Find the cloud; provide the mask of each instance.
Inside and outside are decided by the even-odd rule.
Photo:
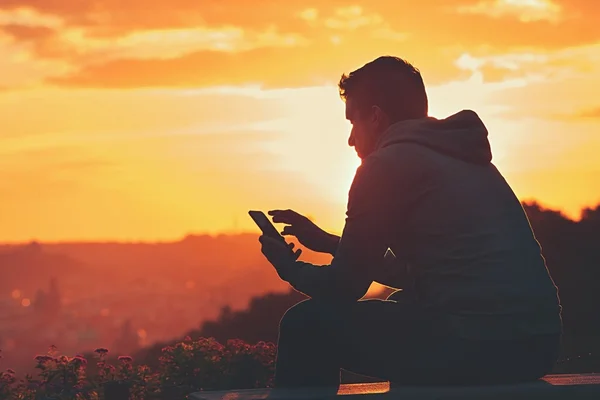
[[[336,9],[333,16],[325,19],[324,24],[326,27],[334,30],[355,30],[361,28],[371,28],[370,36],[375,39],[384,39],[396,41],[404,41],[408,36],[406,33],[397,31],[392,28],[389,23],[385,21],[383,17],[377,13],[365,13],[362,7],[358,6],[350,6]]]
[[[0,31],[4,32],[8,36],[12,37],[17,41],[39,41],[44,40],[54,35],[55,31],[51,28],[44,26],[35,26],[15,24],[0,25]]]
[[[520,79],[524,79],[530,82],[539,80],[548,68],[548,63],[551,57],[546,53],[539,53],[524,52],[520,53],[498,54],[483,56],[474,56],[469,53],[464,53],[456,60],[455,64],[460,68],[482,76],[484,82],[500,82],[508,80]]]
[[[379,40],[363,45],[354,46],[354,51],[350,51],[348,46],[352,47],[352,39],[337,45],[327,42],[313,42],[309,50],[302,47],[262,48],[242,52],[202,51],[171,59],[122,59],[86,66],[69,74],[57,75],[48,79],[48,83],[68,87],[114,88],[160,87],[194,88],[214,86],[257,85],[267,88],[294,88],[327,84],[336,84],[342,73],[351,71],[384,54],[395,54],[394,49],[398,43],[394,41]],[[427,83],[432,84],[467,75],[452,64],[454,53],[429,52],[425,54],[407,51],[404,56],[420,68]]]
[[[545,2],[541,0],[464,2],[470,0],[453,0],[440,4],[439,0],[424,0],[399,12],[397,3],[375,0],[371,3],[334,0],[319,5],[307,0],[291,0],[285,3],[262,0],[255,2],[207,0],[199,7],[196,0],[176,0],[166,3],[162,2],[102,0],[55,0],[42,2],[35,0],[3,0],[0,12],[0,46],[4,37],[11,57],[20,59],[0,79],[0,85],[20,86],[48,82],[55,85],[114,88],[229,85],[255,83],[270,86],[294,87],[333,81],[343,71],[356,67],[382,54],[399,55],[416,64],[431,84],[468,75],[469,70],[459,68],[452,62],[462,54],[469,53],[477,57],[493,54],[523,52],[540,53],[596,41],[600,38],[593,16],[600,7],[581,0]],[[486,80],[519,77],[520,70],[489,61],[481,68]],[[546,19],[531,20],[525,30],[515,11],[520,10],[537,19],[539,14],[530,14],[543,3],[547,13],[560,7],[559,17],[552,24]],[[497,18],[482,17],[484,5],[494,11]]]
[[[324,20],[324,25],[331,29],[348,30],[356,29],[361,27],[378,25],[384,22],[382,17],[375,13],[367,14],[363,13],[362,7],[358,6],[351,6],[339,8],[335,11],[334,15]]]
[[[33,49],[38,44],[49,40],[62,25],[63,21],[57,16],[43,13],[30,8],[20,8],[11,9],[0,9],[0,54],[4,54],[0,61],[0,87],[7,89],[21,88],[37,84],[47,76],[71,72],[68,63],[63,60],[45,60],[37,58]]]
[[[129,60],[150,60],[158,62],[154,69],[160,70],[160,60],[185,58],[199,52],[245,52],[266,47],[279,48],[305,46],[310,42],[298,33],[281,31],[274,23],[255,29],[232,24],[211,25],[200,17],[185,17],[185,10],[194,6],[197,13],[187,13],[193,16],[198,14],[197,4],[178,0],[179,8],[168,6],[168,11],[151,7],[145,11],[154,13],[154,17],[146,21],[147,14],[122,16],[123,9],[137,9],[141,2],[132,1],[126,5],[121,2],[103,1],[93,6],[92,2],[83,1],[75,3],[58,0],[46,3],[19,1],[6,0],[0,8],[0,46],[4,45],[8,59],[1,60],[0,64],[9,64],[0,78],[0,85],[12,87],[35,84],[48,75],[52,76],[69,75],[80,69],[99,69],[114,60],[120,60],[120,64],[128,64]],[[113,19],[130,18],[131,26],[108,33],[105,28],[113,29]],[[202,12],[219,14],[217,4],[213,2],[212,6],[202,7]],[[196,73],[202,75],[202,62],[190,66],[197,69]],[[158,11],[170,13],[173,17],[166,17]],[[156,21],[164,19],[165,25]],[[169,75],[163,79],[169,81]]]
[[[560,5],[550,0],[486,0],[467,6],[458,6],[457,11],[463,14],[476,14],[485,15],[493,18],[514,17],[525,23],[539,21],[545,21],[555,23],[560,21],[562,17],[562,9]]]
[[[65,26],[83,28],[94,36],[114,37],[138,30],[154,30],[192,28],[202,25],[212,26],[233,25],[251,29],[260,29],[274,23],[280,23],[284,26],[290,26],[292,30],[295,19],[290,10],[306,8],[311,4],[306,0],[293,0],[283,3],[264,0],[249,2],[241,0],[202,0],[181,0],[149,2],[145,0],[130,0],[126,1],[116,0],[51,0],[47,1],[31,0],[2,0],[1,8],[5,10],[34,10],[39,13],[58,16],[64,21]]]
[[[0,52],[3,56],[0,59],[0,87],[9,90],[20,88],[25,88],[37,85],[48,76],[72,73],[74,69],[69,63],[64,60],[46,60],[35,57],[32,51],[29,43],[21,41],[17,42],[11,35],[4,33],[0,30]],[[22,28],[18,28],[12,33],[23,35],[33,35],[30,30],[27,34]],[[41,29],[39,28],[25,28],[26,30],[31,29]]]
[[[225,25],[217,27],[202,25],[189,28],[172,28],[134,30],[114,36],[103,36],[93,35],[89,27],[79,26],[63,26],[60,18],[53,19],[32,11],[26,13],[16,12],[0,14],[0,32],[12,38],[16,42],[32,42],[31,53],[39,58],[59,58],[68,59],[79,64],[124,57],[141,58],[171,58],[196,51],[204,50],[227,51],[244,51],[261,47],[282,47],[306,45],[308,41],[298,33],[281,32],[274,23],[259,30],[247,29],[233,25]],[[47,21],[57,21],[51,24]]]
[[[59,51],[53,54],[60,54],[60,48],[64,50],[63,54],[71,54],[77,59],[91,59],[94,63],[121,58],[150,59],[165,59],[176,58],[191,53],[204,50],[230,52],[246,51],[263,47],[284,47],[303,46],[307,44],[307,40],[298,34],[290,33],[280,33],[275,26],[271,26],[262,31],[252,31],[233,26],[227,26],[219,28],[198,27],[187,29],[150,30],[138,31],[114,38],[94,37],[88,37],[83,29],[70,29],[62,32],[52,46]],[[50,46],[40,51],[48,50]],[[46,51],[45,55],[53,53]]]
[[[91,34],[90,28],[65,23],[67,19],[28,8],[18,8],[13,10],[0,9],[0,48],[6,56],[0,62],[3,72],[0,78],[0,86],[6,86],[11,88],[35,85],[48,76],[57,76],[73,73],[79,69],[93,68],[117,60],[158,60],[184,58],[188,55],[203,51],[231,53],[269,47],[278,48],[304,46],[308,45],[308,40],[299,34],[291,32],[282,32],[273,24],[259,30],[247,29],[232,25],[218,27],[198,26],[192,28],[148,29],[125,32],[118,36],[100,36]],[[200,65],[194,65],[200,71],[204,68]]]
[[[416,29],[437,45],[461,46],[471,50],[476,47],[491,46],[498,52],[509,52],[526,49],[551,51],[567,47],[594,43],[600,40],[600,32],[597,28],[596,17],[600,11],[600,3],[586,0],[555,0],[551,2],[538,0],[464,0],[462,1],[450,1],[427,14],[428,27],[436,26],[424,33],[423,29]],[[413,22],[409,20],[404,29],[410,32],[415,30]]]
[[[71,74],[50,79],[53,84],[69,86],[126,88],[155,86],[160,87],[192,87],[253,84],[261,84],[267,87],[289,87],[312,86],[334,81],[349,68],[362,65],[371,56],[379,55],[378,46],[374,46],[369,50],[370,54],[363,52],[349,52],[342,46],[334,46],[329,43],[312,44],[312,51],[300,51],[296,48],[286,47],[278,49],[274,48],[260,48],[236,53],[216,51],[201,51],[171,59],[162,59],[143,60],[130,58],[117,60],[95,65],[91,65]]]
[[[59,16],[42,12],[39,11],[33,8],[21,7],[10,9],[4,9],[0,8],[0,26],[5,25],[16,25],[30,27],[43,27],[55,29],[61,27],[63,24],[63,20]]]
[[[516,78],[523,78],[533,81],[550,83],[554,81],[558,81],[585,76],[589,79],[594,78],[600,62],[600,44],[593,44],[548,51],[530,49],[507,53],[495,52],[490,49],[483,51],[466,52],[462,54],[455,60],[455,64],[458,68],[476,73],[481,73],[484,80],[493,82]]]
[[[589,109],[581,112],[577,114],[576,115],[577,118],[585,118],[596,119],[600,119],[600,107],[596,107],[598,108]]]
[[[331,47],[337,44],[346,43],[355,49],[368,48],[373,57],[389,52],[391,43],[406,39],[408,35],[396,31],[377,14],[364,12],[361,7],[337,8],[331,15],[320,18],[321,12],[315,9],[305,9],[296,14],[297,18],[316,24],[319,28],[317,33],[312,32],[310,36],[291,33],[281,33],[274,24],[261,31],[247,31],[232,26],[221,30],[204,28],[172,30],[140,31],[116,38],[97,38],[86,36],[84,31],[71,29],[62,34],[64,43],[68,43],[80,58],[87,56],[89,62],[82,62],[80,70],[64,76],[55,76],[48,81],[54,84],[70,86],[125,88],[143,87],[232,85],[254,83],[261,83],[267,86],[295,86],[317,84],[336,79],[348,66],[366,62],[366,58],[358,53],[350,54],[345,46]],[[378,43],[367,43],[355,45],[357,39],[366,35]],[[333,37],[329,31],[339,32]]]
[[[373,12],[365,12],[362,6],[355,5],[335,8],[328,16],[321,18],[318,17],[323,13],[314,8],[309,8],[298,13],[299,18],[308,22],[309,26],[324,28],[338,32],[330,38],[334,44],[340,44],[344,38],[340,35],[345,31],[355,31],[359,29],[370,29],[370,38],[392,40],[396,41],[405,40],[407,37],[407,33],[395,31],[391,26],[379,13]]]
[[[550,118],[579,115],[582,110],[592,110],[598,106],[594,102],[597,97],[596,89],[600,84],[600,44],[574,47],[551,52],[537,53],[518,53],[499,55],[482,59],[484,63],[493,60],[509,60],[508,64],[515,68],[514,73],[518,73],[523,78],[531,78],[526,89],[510,89],[496,99],[513,105],[515,109],[525,111],[531,115],[536,115],[545,118]]]
[[[309,22],[313,22],[317,20],[319,13],[318,9],[314,8],[307,8],[298,13],[298,16],[302,19]]]
[[[281,75],[288,71],[278,73],[273,63],[272,59],[275,55],[271,49],[260,49],[239,53],[229,53],[217,51],[201,51],[175,58],[146,60],[130,58],[116,60],[85,67],[71,75],[54,77],[48,81],[59,85],[72,86],[114,88],[157,87],[189,87],[229,85],[237,85],[247,83],[260,83],[264,81],[281,81]],[[276,51],[283,55],[285,51]]]
[[[597,96],[596,89],[600,84],[600,44],[580,46],[548,52],[523,51],[518,53],[496,54],[484,56],[475,56],[467,52],[456,61],[461,68],[470,70],[472,74],[480,76],[483,82],[501,82],[510,80],[522,82],[521,86],[508,87],[498,92],[490,101],[509,106],[503,116],[510,119],[525,118],[538,118],[552,120],[563,119],[593,118],[593,115],[585,115],[597,107],[595,100]]]

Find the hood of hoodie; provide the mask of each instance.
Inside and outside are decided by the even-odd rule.
[[[479,117],[474,111],[464,110],[444,119],[438,119],[431,117],[397,122],[389,127],[383,134],[376,145],[376,149],[382,148],[399,143],[415,143],[429,148],[435,151],[470,163],[483,165],[491,163],[492,157],[490,145],[488,139],[488,131]]]

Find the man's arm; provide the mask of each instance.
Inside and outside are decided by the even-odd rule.
[[[285,268],[283,278],[299,291],[313,298],[341,301],[355,301],[362,298],[377,275],[378,270],[382,264],[384,255],[389,246],[390,212],[393,205],[385,177],[386,172],[378,159],[367,159],[357,171],[349,195],[346,223],[332,262],[326,266],[316,266],[308,263],[297,261]]]
[[[280,234],[285,235],[295,236],[298,241],[307,248],[316,252],[325,253],[335,255],[339,243],[340,237],[329,233],[320,228],[311,220],[307,217],[289,209],[285,210],[271,210],[267,213],[273,217],[273,222],[286,224]]]
[[[326,253],[333,255],[331,256],[335,256],[336,253],[338,248],[341,237],[334,234],[332,234],[328,233],[328,241],[327,239],[328,244]]]

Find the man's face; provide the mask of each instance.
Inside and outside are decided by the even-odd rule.
[[[346,98],[346,119],[353,125],[348,140],[349,146],[354,147],[359,158],[363,159],[373,152],[377,140],[379,135],[379,126],[378,119],[373,109],[359,110],[358,105],[350,98]]]

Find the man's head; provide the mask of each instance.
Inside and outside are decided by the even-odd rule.
[[[346,102],[346,118],[352,123],[352,128],[348,142],[350,146],[354,146],[359,158],[365,158],[374,150],[376,142],[384,131],[391,125],[399,121],[426,117],[428,113],[428,100],[423,81],[419,71],[409,63],[397,57],[387,56],[381,56],[347,75],[343,74],[338,84],[340,96]]]

